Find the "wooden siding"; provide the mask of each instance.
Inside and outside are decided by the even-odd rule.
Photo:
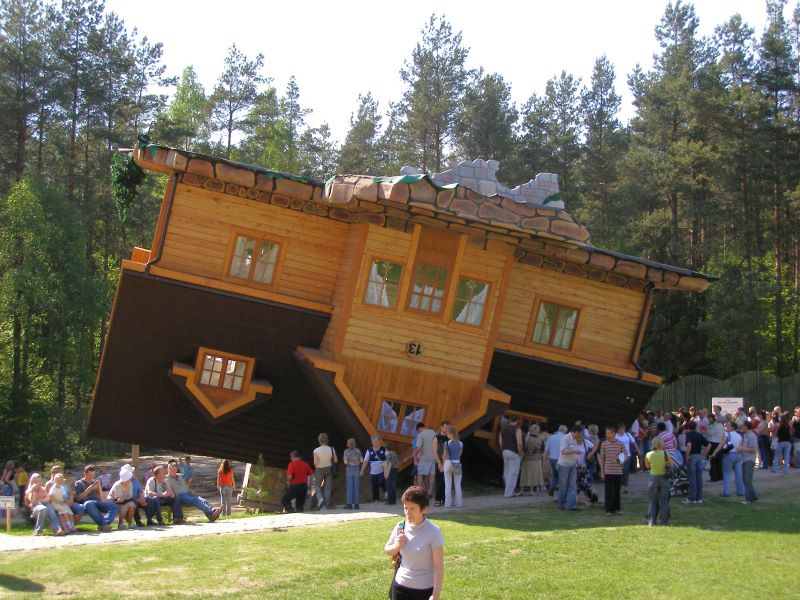
[[[357,293],[354,298],[342,348],[342,357],[379,361],[401,369],[406,368],[431,374],[451,376],[479,383],[490,333],[490,325],[494,316],[505,260],[504,255],[466,246],[460,273],[475,276],[491,282],[490,300],[482,327],[472,327],[451,323],[442,318],[425,316],[417,312],[406,311],[399,305],[396,311],[363,305],[364,281],[369,262],[374,257],[394,258],[406,261],[404,280],[407,281],[412,241],[412,235],[370,226],[356,284]],[[423,354],[412,359],[405,354],[406,344],[413,339],[423,345]]]
[[[497,346],[512,351],[583,366],[585,361],[618,369],[632,369],[630,360],[646,297],[645,293],[586,280],[523,264],[514,263],[497,339]],[[568,305],[581,306],[578,328],[571,352],[533,344],[527,340],[529,334],[532,315],[537,296],[553,301],[561,300]]]
[[[283,238],[287,247],[283,249],[283,261],[279,279],[270,289],[288,296],[330,304],[336,284],[344,243],[347,238],[348,225],[339,222],[230,195],[178,185],[159,267],[219,280],[225,276],[228,266],[225,262],[230,239],[234,231],[261,232],[265,236]],[[264,285],[253,289],[264,289]]]
[[[322,341],[321,348],[329,353],[336,359],[340,353],[344,334],[351,311],[359,274],[361,269],[368,225],[354,225],[347,230],[347,237],[344,244],[336,285],[332,297],[332,304],[334,308],[330,324]]]

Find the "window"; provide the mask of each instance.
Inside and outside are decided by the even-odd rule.
[[[550,302],[540,301],[532,338],[533,342],[567,350],[571,348],[579,312],[577,308],[565,306]]]
[[[254,379],[255,359],[232,354],[217,350],[201,347],[197,351],[194,366],[176,361],[172,364],[171,377],[185,385],[185,391],[206,416],[214,420],[228,417],[250,405],[263,401],[272,394],[272,385],[264,379]]]
[[[381,410],[379,415],[377,429],[382,432],[409,437],[413,437],[416,433],[416,427],[418,423],[424,423],[425,407],[420,405],[396,400],[384,399],[381,405]]]
[[[199,384],[231,391],[241,391],[243,387],[243,383],[247,367],[246,361],[205,353],[199,380]]]
[[[274,241],[256,238],[245,235],[237,235],[234,243],[228,276],[252,281],[263,284],[272,284],[275,279],[280,250],[280,244]]]
[[[472,279],[461,277],[459,280],[451,317],[452,321],[468,325],[479,327],[482,325],[485,309],[488,299],[490,286],[489,283]]]
[[[400,282],[404,265],[380,259],[373,259],[369,273],[369,277],[364,298],[364,303],[377,306],[392,308],[396,308]]]
[[[447,268],[424,264],[417,264],[412,287],[411,296],[409,304],[410,308],[437,314],[441,313],[448,281],[448,272]]]
[[[447,232],[422,228],[419,238],[412,273],[411,286],[407,308],[440,316],[443,313],[451,277],[455,264],[461,241],[458,235]]]

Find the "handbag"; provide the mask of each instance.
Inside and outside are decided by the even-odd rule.
[[[397,571],[398,570],[402,560],[401,553],[399,552],[391,557],[391,565],[394,570],[391,581],[389,591],[389,598],[392,599],[392,592],[394,584]],[[397,528],[399,534],[404,532],[405,524],[405,520],[398,522]]]
[[[458,463],[454,461],[450,458],[451,454],[449,447],[449,440],[445,445],[449,459],[451,460],[452,470],[453,474],[458,475],[462,475],[462,466],[459,459]]]
[[[339,470],[339,466],[338,464],[335,450],[331,447],[332,456],[331,457],[331,474],[333,478],[337,477]]]

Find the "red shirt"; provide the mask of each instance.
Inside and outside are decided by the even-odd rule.
[[[313,471],[307,463],[301,459],[297,459],[290,462],[287,469],[287,475],[290,485],[306,484],[309,476],[313,475]]]

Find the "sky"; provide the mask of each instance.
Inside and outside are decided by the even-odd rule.
[[[299,85],[301,105],[314,111],[305,120],[313,127],[327,121],[335,138],[341,143],[348,132],[351,115],[357,110],[359,94],[372,93],[383,115],[403,95],[404,85],[399,74],[421,37],[421,31],[432,13],[445,16],[455,32],[462,32],[462,44],[470,49],[466,67],[483,67],[486,73],[499,73],[511,87],[513,99],[520,108],[533,93],[543,94],[547,81],[564,70],[588,85],[595,60],[604,53],[616,68],[616,92],[623,97],[622,121],[634,116],[626,78],[638,63],[647,71],[659,49],[653,32],[667,5],[667,0],[493,0],[489,2],[438,0],[391,2],[376,0],[309,1],[231,0],[106,0],[106,10],[116,12],[130,29],[137,28],[139,36],[163,44],[163,62],[171,75],[180,75],[185,66],[192,65],[209,95],[223,67],[223,60],[233,42],[249,58],[264,54],[264,73],[282,96],[292,74]],[[766,0],[695,0],[694,5],[700,24],[700,35],[711,35],[714,29],[738,12],[760,37],[766,21]],[[794,5],[790,1],[785,13],[789,19]]]

